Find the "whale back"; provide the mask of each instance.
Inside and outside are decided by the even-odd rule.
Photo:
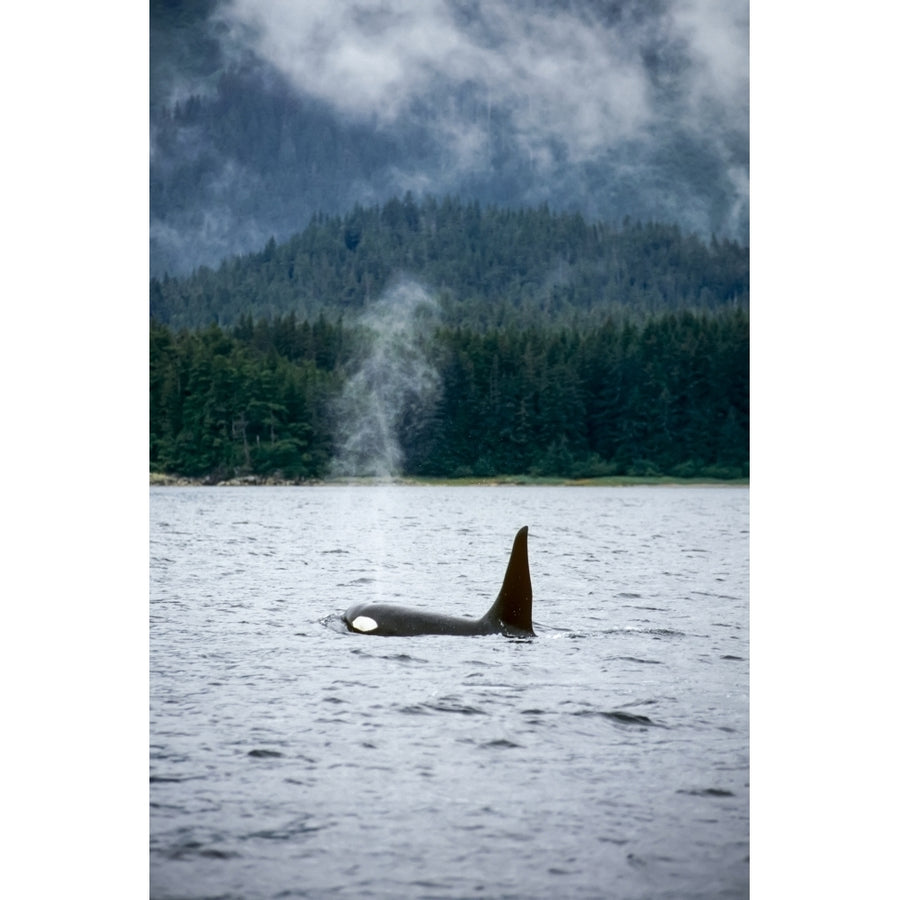
[[[353,606],[343,614],[342,618],[351,632],[387,636],[408,636],[429,634],[478,635],[501,633],[514,637],[534,635],[532,620],[532,594],[527,545],[528,526],[520,528],[515,538],[500,592],[490,609],[480,618],[459,618],[423,610],[408,608],[391,604],[363,603]]]

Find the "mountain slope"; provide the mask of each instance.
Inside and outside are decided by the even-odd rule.
[[[257,319],[293,313],[301,320],[357,314],[372,306],[398,279],[416,280],[441,302],[443,322],[478,328],[576,323],[620,310],[635,314],[691,309],[708,310],[749,306],[749,251],[734,241],[704,242],[672,225],[629,223],[620,228],[587,223],[579,213],[555,213],[546,208],[510,210],[429,197],[418,203],[409,195],[375,207],[358,207],[343,217],[317,216],[307,228],[280,244],[271,238],[262,251],[226,260],[215,270],[202,268],[190,276],[151,280],[150,313],[157,321],[177,327],[197,328],[212,322],[230,326],[248,315]]]

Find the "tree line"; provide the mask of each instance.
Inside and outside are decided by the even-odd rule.
[[[357,315],[378,301],[398,272],[416,279],[440,299],[444,323],[480,329],[542,327],[547,323],[584,327],[600,324],[609,314],[652,315],[686,309],[711,311],[749,307],[749,250],[734,241],[703,240],[670,224],[630,222],[617,226],[588,222],[578,213],[553,212],[546,206],[513,210],[433,196],[417,201],[410,194],[376,206],[356,208],[344,216],[316,215],[305,229],[280,244],[271,239],[260,252],[228,258],[216,269],[201,267],[189,276],[153,278],[150,284],[150,316],[176,328],[201,328],[211,323],[232,327],[247,313],[258,320],[292,313],[313,322],[322,311],[330,318]]]
[[[749,317],[741,305],[721,304],[717,308],[652,312],[640,317],[609,313],[579,324],[495,323],[444,320],[428,337],[427,354],[441,388],[426,403],[405,405],[395,425],[403,456],[403,474],[442,477],[516,475],[586,477],[619,474],[734,478],[749,475]],[[336,317],[302,317],[292,313],[257,318],[245,311],[227,328],[215,323],[188,330],[154,319],[150,323],[150,470],[204,477],[214,481],[245,473],[300,481],[326,477],[338,450],[338,397],[374,338],[363,325]]]

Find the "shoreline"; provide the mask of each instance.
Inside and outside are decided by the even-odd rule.
[[[298,481],[250,475],[213,482],[206,478],[150,473],[149,487],[317,487],[328,486],[445,486],[456,487],[479,486],[547,486],[602,487],[643,486],[732,487],[749,486],[750,478],[718,479],[705,477],[683,478],[672,476],[606,476],[578,479],[558,477],[502,476],[484,478],[469,477],[461,478],[389,477],[347,477]]]

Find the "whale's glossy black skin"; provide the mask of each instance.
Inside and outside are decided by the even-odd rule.
[[[484,635],[498,633],[518,637],[534,635],[532,620],[532,592],[528,559],[527,538],[528,526],[519,529],[515,538],[502,587],[493,605],[480,619],[452,617],[428,611],[387,604],[359,604],[348,609],[342,617],[349,630],[356,633],[386,636],[409,636],[431,634],[460,635]]]

